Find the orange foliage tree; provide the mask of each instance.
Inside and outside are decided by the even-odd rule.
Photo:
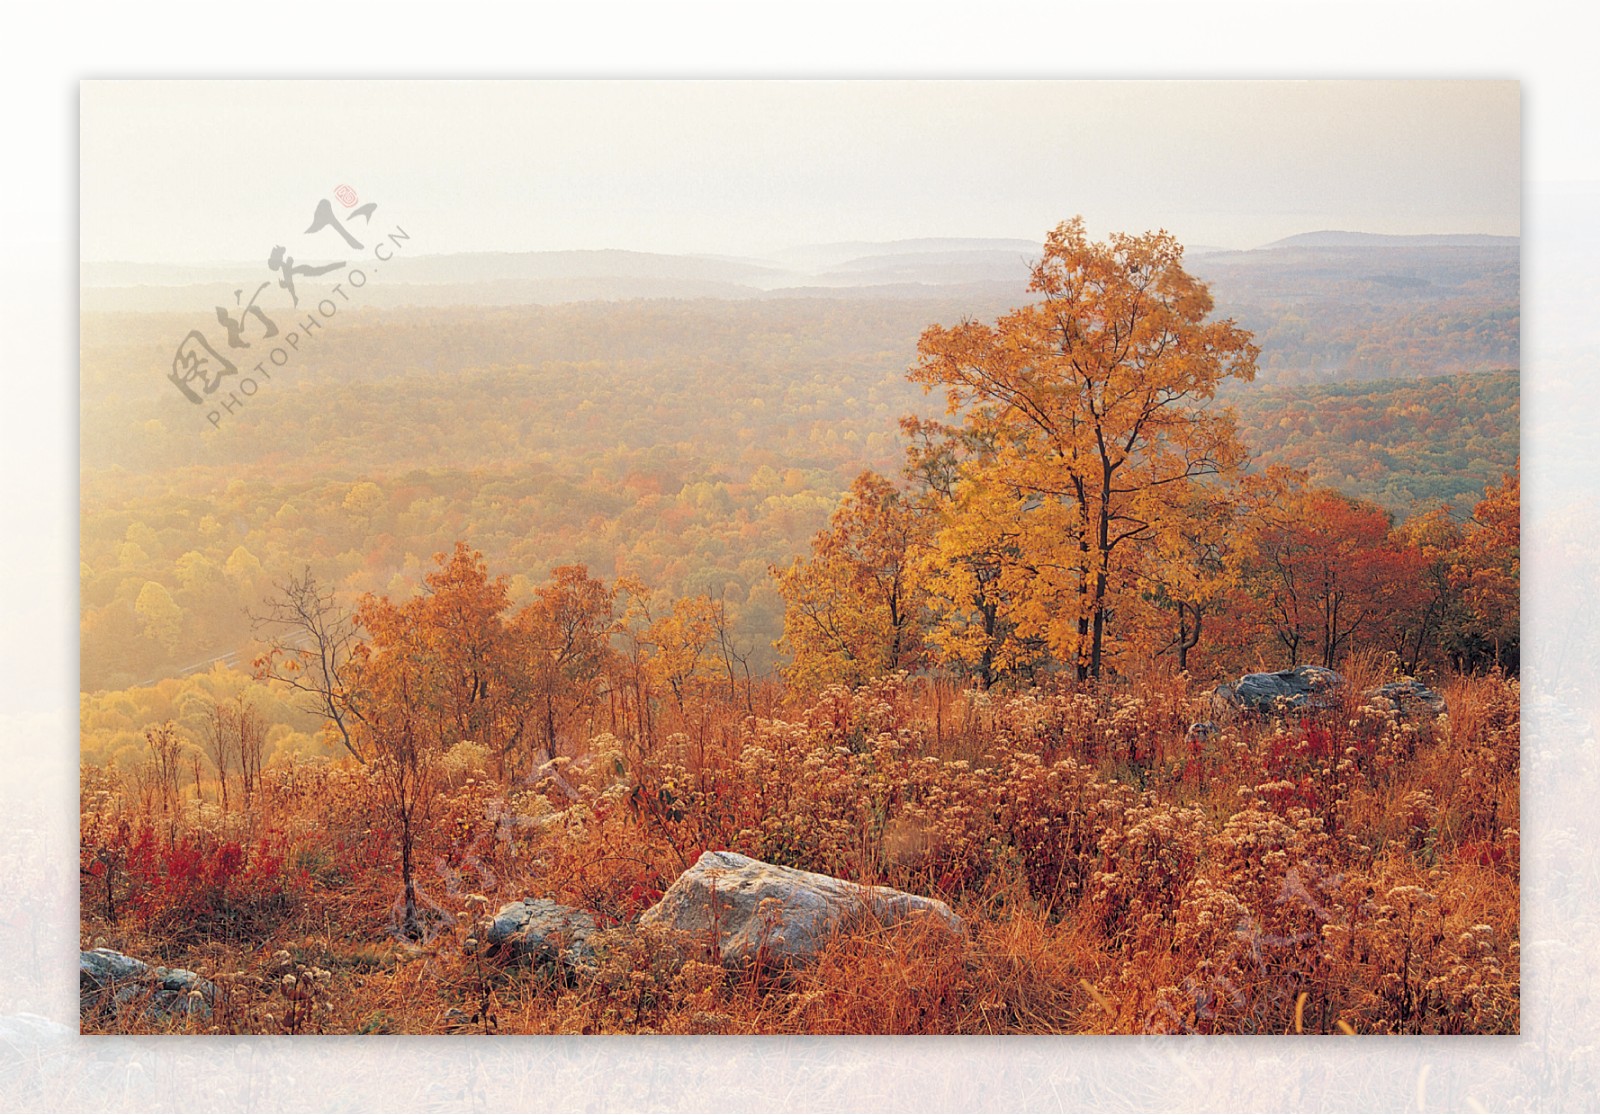
[[[1458,631],[1465,619],[1457,568],[1463,533],[1446,508],[1440,507],[1414,516],[1394,528],[1394,541],[1412,552],[1417,581],[1410,596],[1410,607],[1396,612],[1391,632],[1403,672],[1414,676],[1430,658],[1438,658],[1441,645],[1449,632]]]
[[[504,615],[510,603],[504,578],[490,579],[482,555],[458,541],[451,555],[435,555],[439,568],[427,575],[423,593],[401,603],[369,593],[359,599],[354,620],[369,636],[354,649],[351,689],[363,696],[358,733],[397,840],[401,863],[404,932],[416,936],[422,929],[417,902],[414,862],[416,845],[434,805],[441,757],[455,744],[470,740],[503,757],[521,745],[533,720],[534,700],[526,656],[520,653]]]
[[[1500,484],[1486,491],[1463,535],[1454,574],[1471,617],[1465,645],[1457,652],[1468,666],[1487,657],[1495,666],[1514,669],[1518,664],[1520,641],[1520,467],[1503,476]]]
[[[1245,554],[1241,544],[1250,516],[1258,510],[1260,484],[1243,484],[1223,488],[1195,486],[1174,507],[1149,545],[1141,548],[1138,570],[1140,593],[1124,610],[1129,624],[1142,638],[1144,652],[1151,658],[1170,656],[1178,672],[1188,671],[1203,640],[1228,646],[1237,658],[1241,642],[1247,642],[1254,625],[1243,623],[1250,612],[1240,582],[1240,570]],[[1219,621],[1226,619],[1231,631],[1218,632]],[[1245,628],[1246,638],[1240,639],[1240,627]]]
[[[1412,610],[1418,590],[1419,553],[1391,537],[1391,519],[1384,509],[1325,487],[1289,491],[1277,511],[1258,524],[1252,536],[1249,570],[1253,591],[1265,610],[1273,635],[1295,664],[1309,654],[1326,667],[1333,668],[1357,638],[1381,636],[1395,615]]]
[[[1020,509],[1051,520],[1046,535],[1053,543],[1029,581],[1048,606],[1034,609],[1032,624],[1058,660],[1074,664],[1079,679],[1101,675],[1109,619],[1118,596],[1133,589],[1135,563],[1129,551],[1155,537],[1185,487],[1200,477],[1231,473],[1245,458],[1230,414],[1205,408],[1223,378],[1253,379],[1258,349],[1232,320],[1209,320],[1214,305],[1206,285],[1183,270],[1181,245],[1166,232],[1114,236],[1102,244],[1089,241],[1081,217],[1051,231],[1029,286],[1041,300],[1002,316],[994,325],[970,322],[925,330],[910,377],[928,388],[944,388],[949,412],[993,446],[993,452],[964,466],[969,480],[1025,493]]]
[[[594,704],[612,655],[609,639],[615,627],[615,592],[590,574],[585,567],[573,565],[554,568],[551,582],[535,590],[535,601],[516,615],[509,628],[526,665],[528,682],[539,706],[540,742],[547,760],[557,754],[559,725],[567,718]]]
[[[785,606],[783,645],[794,657],[787,673],[791,683],[812,690],[839,683],[855,686],[887,673],[916,666],[921,648],[921,594],[912,573],[914,553],[926,534],[925,521],[889,480],[869,471],[858,476],[827,527],[813,538],[810,558],[798,558],[785,570],[773,569]]]

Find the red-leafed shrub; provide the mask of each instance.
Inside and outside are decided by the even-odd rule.
[[[245,934],[265,928],[286,914],[309,882],[303,869],[289,867],[286,843],[281,834],[270,832],[247,844],[201,832],[183,832],[174,840],[164,840],[146,823],[133,832],[124,863],[128,886],[127,909],[146,925],[194,936]]]

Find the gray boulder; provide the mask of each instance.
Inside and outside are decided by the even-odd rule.
[[[1414,679],[1407,678],[1364,691],[1363,696],[1369,703],[1381,708],[1392,709],[1403,716],[1412,717],[1418,716],[1431,717],[1443,714],[1447,711],[1447,703],[1444,697]]]
[[[1219,685],[1213,694],[1222,704],[1260,713],[1307,710],[1331,707],[1336,702],[1335,691],[1343,682],[1341,675],[1329,669],[1313,665],[1300,665],[1283,671],[1246,674],[1236,683]]]
[[[671,885],[660,901],[641,916],[640,927],[655,925],[679,931],[714,948],[724,964],[738,968],[759,960],[779,966],[806,962],[815,956],[832,934],[869,914],[886,925],[915,917],[936,917],[953,932],[960,933],[963,924],[945,903],[884,887],[858,885],[831,876],[770,864],[727,851],[707,851]]]
[[[217,993],[215,985],[192,971],[176,968],[152,967],[144,962],[108,948],[98,948],[80,952],[80,1012],[115,1011],[136,1003],[142,1003],[145,1014],[155,1022],[182,1016],[210,1017]]]
[[[536,965],[553,964],[568,972],[591,964],[596,956],[587,939],[599,929],[594,917],[587,912],[560,904],[552,900],[529,897],[521,901],[509,903],[498,910],[484,936],[485,942],[493,954],[518,960],[526,960]]]

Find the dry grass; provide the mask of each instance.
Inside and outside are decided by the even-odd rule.
[[[84,1017],[85,1030],[268,1033],[1048,1033],[1217,1032],[1507,1033],[1519,1028],[1518,683],[1494,676],[1451,679],[1448,718],[1417,722],[1355,702],[1293,723],[1239,719],[1204,741],[1187,737],[1206,702],[1179,679],[1151,677],[1132,684],[986,695],[895,677],[762,720],[709,704],[648,740],[597,737],[542,784],[501,785],[465,752],[450,772],[419,855],[431,937],[399,940],[394,844],[364,771],[335,763],[270,770],[248,812],[187,805],[175,815],[152,811],[113,776],[85,773],[82,830],[84,863],[113,862],[112,920],[105,915],[105,873],[83,876],[83,940],[213,977],[222,991],[211,1019],[154,1024],[136,1011]],[[706,847],[944,898],[966,924],[959,936],[926,919],[839,934],[811,965],[784,972],[727,972],[669,933],[635,931],[630,923]],[[596,968],[564,979],[552,971],[501,966],[467,944],[477,920],[470,893],[499,903],[538,894],[592,910],[605,922]],[[188,886],[160,856],[186,840],[202,857]],[[230,841],[242,848],[247,869],[217,882],[207,867]],[[1382,662],[1356,663],[1356,685],[1384,680]]]

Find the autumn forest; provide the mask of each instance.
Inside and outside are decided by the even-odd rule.
[[[1162,231],[1093,238],[1078,218],[1052,229],[1018,277],[703,297],[589,297],[493,306],[417,287],[329,327],[305,370],[275,379],[220,423],[200,420],[159,371],[189,319],[167,306],[86,308],[82,336],[80,877],[85,1031],[153,1033],[1516,1033],[1519,1028],[1519,476],[1516,246],[1292,243],[1251,253],[1191,253]]]

